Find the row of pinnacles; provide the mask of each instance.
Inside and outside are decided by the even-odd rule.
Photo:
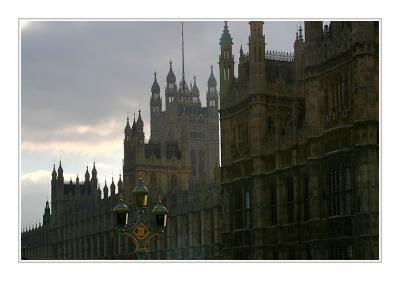
[[[200,92],[196,80],[196,76],[193,77],[193,85],[191,81],[188,87],[184,72],[182,75],[182,81],[179,82],[179,88],[177,87],[176,82],[176,77],[172,68],[172,61],[170,61],[170,66],[169,71],[166,78],[165,95],[166,105],[167,112],[169,108],[169,104],[176,102],[181,102],[194,103],[199,105],[201,104],[200,97]],[[160,91],[160,87],[157,80],[157,75],[158,74],[154,73],[154,80],[153,84],[151,88],[152,97],[150,103],[153,112],[161,112],[162,103],[161,102]],[[211,71],[210,76],[208,80],[207,102],[209,98],[217,98],[216,93],[216,80],[213,73],[213,66],[211,66]],[[208,102],[206,106],[211,106]]]
[[[379,21],[361,21],[357,22],[347,21],[333,21],[328,25],[323,25],[323,21],[313,21],[311,22],[305,22],[305,26],[308,31],[306,35],[307,48],[314,51],[309,53],[306,60],[307,62],[307,66],[318,64],[326,60],[345,54],[348,52],[350,46],[354,44],[358,46],[353,50],[354,54],[377,53],[379,48],[372,42],[379,42]]]
[[[127,141],[131,141],[135,144],[144,144],[145,135],[144,132],[144,128],[143,130],[144,124],[141,115],[141,110],[139,109],[138,119],[136,120],[135,115],[132,126],[130,126],[129,116],[127,119],[126,125],[124,130],[125,136],[125,140]]]
[[[101,191],[97,176],[97,170],[94,162],[93,167],[91,173],[91,177],[87,166],[85,173],[85,179],[81,183],[78,174],[74,183],[71,178],[69,182],[64,182],[63,169],[60,161],[57,174],[55,169],[55,165],[53,166],[51,186],[52,186],[51,195],[52,193],[52,203],[54,198],[56,201],[57,199],[68,198],[74,196],[77,198],[81,196],[91,196],[98,199],[101,199]],[[109,195],[109,189],[105,180],[105,184],[103,188],[103,198],[107,198]],[[116,194],[116,188],[113,177],[112,182],[110,186],[111,197]],[[118,193],[122,193],[122,185],[121,174],[118,183]]]
[[[53,167],[51,185],[51,194],[53,209],[58,202],[67,200],[69,201],[86,199],[99,200],[117,196],[118,194],[122,194],[123,184],[120,174],[116,187],[113,177],[109,188],[106,180],[102,191],[101,191],[97,176],[97,170],[94,162],[93,167],[90,175],[88,168],[86,169],[84,182],[80,181],[78,174],[74,183],[71,178],[69,182],[64,181],[64,171],[62,167],[61,160],[57,172],[54,164]],[[43,217],[43,223],[40,222],[34,226],[27,226],[22,229],[22,233],[37,230],[50,224],[50,220],[53,215],[50,211],[49,201],[47,199],[45,206]]]

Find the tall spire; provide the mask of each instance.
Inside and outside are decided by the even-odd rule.
[[[170,60],[169,65],[170,63],[169,73],[168,71],[166,82],[171,84],[175,84],[176,80],[175,74],[174,73],[172,69],[172,60]]]
[[[217,86],[217,82],[213,73],[213,65],[211,65],[210,68],[211,68],[211,72],[208,80],[208,88],[215,88]]]
[[[184,62],[184,39],[183,26],[183,22],[181,22],[182,32],[182,82],[183,86],[182,87],[186,86],[185,85],[185,79]]]
[[[160,87],[157,81],[157,75],[156,77],[157,73],[155,71],[154,74],[154,81],[152,86],[151,89],[152,94],[155,94],[160,93]]]
[[[299,40],[303,41],[303,35],[302,31],[303,31],[302,27],[300,24],[299,33]]]

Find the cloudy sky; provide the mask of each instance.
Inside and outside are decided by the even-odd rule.
[[[160,87],[164,88],[170,58],[173,62],[173,68],[177,77],[181,77],[181,22],[119,21],[40,21],[28,22],[21,22],[21,206],[21,223],[23,227],[41,221],[46,198],[50,198],[50,184],[52,165],[62,160],[65,180],[74,179],[78,173],[81,180],[88,163],[90,168],[95,160],[100,182],[104,184],[105,178],[110,182],[112,176],[117,177],[122,169],[123,149],[123,134],[127,113],[132,120],[134,113],[141,109],[145,125],[146,138],[149,138],[149,108],[150,88],[156,71]],[[211,65],[218,69],[219,38],[223,29],[223,21],[204,21],[200,22],[184,22],[185,40],[185,73],[187,80],[196,75],[202,101],[204,103],[206,85]],[[278,22],[265,22],[264,29],[268,50],[276,50],[292,52],[295,33],[301,22]],[[228,23],[234,43],[234,54],[238,57],[240,45],[247,51],[249,28],[248,21],[237,21]]]

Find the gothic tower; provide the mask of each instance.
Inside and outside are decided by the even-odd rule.
[[[260,21],[252,21],[248,24],[250,25],[249,48],[249,64],[250,86],[250,93],[253,94],[259,93],[265,91],[266,85],[266,79],[265,56],[265,37],[263,33],[263,27],[264,23]]]
[[[176,100],[177,96],[176,76],[175,75],[172,68],[172,62],[171,59],[169,63],[170,65],[169,72],[168,72],[166,80],[167,85],[166,86],[165,91],[165,95],[166,111],[169,111],[172,103]],[[153,138],[153,134],[151,137]]]
[[[219,107],[217,86],[217,82],[214,76],[213,71],[213,67],[211,64],[211,72],[208,81],[206,97],[207,103],[207,137],[208,145],[207,149],[208,157],[208,171],[210,171],[211,167],[215,166],[216,160],[219,164],[219,115],[218,111]],[[209,181],[211,178],[209,176]]]
[[[150,101],[150,108],[151,130],[151,137],[155,139],[158,139],[159,129],[159,125],[157,121],[158,120],[160,119],[162,108],[162,103],[160,95],[160,87],[158,83],[156,73],[154,73],[154,81],[151,90],[152,95]]]
[[[230,87],[233,82],[234,78],[234,58],[232,52],[233,41],[228,28],[227,22],[225,21],[224,29],[222,35],[220,39],[220,53],[219,57],[220,77],[220,89],[221,99],[226,97],[229,91]]]

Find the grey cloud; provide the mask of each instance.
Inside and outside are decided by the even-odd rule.
[[[83,123],[89,125],[101,124],[112,118],[120,118],[122,130],[124,121],[127,109],[131,114],[141,105],[146,123],[149,117],[148,103],[154,71],[158,72],[158,79],[162,89],[164,88],[169,59],[173,60],[175,73],[179,78],[181,71],[181,59],[180,22],[33,22],[34,27],[22,32],[21,48],[22,78],[22,121],[23,137],[28,139],[34,136],[33,132],[37,130],[46,134],[46,130],[54,130],[54,128]],[[204,102],[206,85],[209,74],[209,67],[212,63],[217,69],[218,51],[218,40],[222,30],[223,22],[186,22],[185,27],[185,53],[187,78],[191,80],[195,74]],[[266,46],[283,46],[279,49],[290,49],[293,41],[294,30],[296,23],[292,22],[287,23],[267,22],[265,26],[267,41],[275,42]],[[236,56],[241,43],[246,47],[248,32],[247,22],[232,22],[229,27],[234,38]],[[292,34],[287,32],[292,29]]]
[[[162,92],[165,86],[165,79],[169,69],[169,60],[173,59],[173,67],[178,80],[181,75],[181,30],[180,22],[171,21],[167,22],[80,22],[47,21],[30,23],[29,27],[23,30],[21,36],[21,112],[22,141],[37,143],[56,142],[91,142],[121,138],[121,148],[119,153],[112,152],[99,155],[92,155],[85,152],[62,156],[70,172],[82,171],[82,165],[95,158],[111,165],[117,165],[113,171],[121,169],[123,134],[127,110],[131,116],[141,107],[148,138],[150,89],[154,79],[153,72],[158,72],[157,76]],[[192,81],[195,74],[204,104],[206,87],[212,63],[218,83],[219,38],[223,29],[223,21],[185,22],[185,65],[186,79]],[[267,42],[267,49],[292,51],[296,28],[300,22],[265,22],[264,28]],[[23,215],[30,214],[41,215],[44,198],[42,198],[49,187],[48,183],[39,184],[26,181],[22,183]],[[47,170],[59,151],[22,151],[22,165],[23,171]],[[238,59],[240,45],[247,51],[249,28],[247,21],[229,21],[229,28],[234,41],[234,56]],[[78,135],[63,129],[77,126],[88,126],[96,129],[99,133],[91,131]],[[104,135],[104,129],[111,120],[117,124]],[[34,194],[38,191],[42,196]]]

